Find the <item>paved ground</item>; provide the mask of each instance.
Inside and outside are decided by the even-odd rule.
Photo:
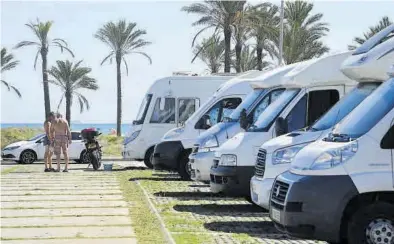
[[[58,244],[112,243],[120,244],[127,243],[137,243],[129,214],[127,204],[123,199],[116,179],[114,175],[101,172],[94,172],[85,169],[87,165],[73,165],[74,170],[69,173],[43,173],[41,164],[25,166],[20,170],[1,176],[1,236],[3,244],[30,243],[44,244],[49,243]],[[2,165],[2,170],[7,169],[9,165]]]

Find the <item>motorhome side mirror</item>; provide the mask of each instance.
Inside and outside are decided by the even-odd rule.
[[[279,117],[275,122],[275,128],[276,136],[278,136],[288,133],[288,125],[287,120],[281,117]]]
[[[239,123],[240,121],[240,127],[245,130],[247,129],[248,125],[248,121],[247,114],[245,109],[243,109],[240,114],[240,118]]]
[[[165,98],[163,97],[162,96],[159,103],[159,107],[162,112],[165,108]]]
[[[205,115],[201,117],[197,122],[195,126],[196,129],[209,129],[210,127],[209,123],[208,125],[209,116],[207,115]]]

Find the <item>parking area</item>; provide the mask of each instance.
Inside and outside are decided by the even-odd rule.
[[[325,243],[311,240],[294,239],[276,231],[266,211],[242,199],[225,197],[211,194],[207,185],[201,183],[181,181],[177,174],[148,170],[140,162],[114,162],[114,170],[110,172],[95,172],[90,169],[85,169],[87,165],[73,164],[69,173],[43,173],[42,162],[31,165],[19,165],[14,170],[2,175],[1,207],[2,227],[1,239],[6,243],[64,243],[68,240],[75,240],[68,243],[97,243],[97,237],[104,238],[104,243],[123,241],[129,243],[165,243],[170,242],[191,244],[196,243],[309,243]]]

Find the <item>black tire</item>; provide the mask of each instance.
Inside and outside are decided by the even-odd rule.
[[[385,225],[391,226],[391,232],[394,228],[394,205],[389,203],[383,202],[378,202],[370,205],[364,206],[357,210],[350,218],[347,231],[347,239],[349,244],[360,244],[375,243],[368,240],[373,240],[373,238],[384,238],[380,240],[385,241],[385,238],[387,238],[388,243],[394,243],[394,233],[390,232],[386,228],[382,229]],[[379,226],[378,223],[383,224]],[[368,234],[369,231],[371,235]]]
[[[34,163],[37,159],[36,153],[34,151],[30,150],[26,150],[22,152],[20,156],[20,162],[24,164],[30,164]]]
[[[91,163],[91,158],[87,152],[86,150],[83,150],[80,155],[79,163],[86,164],[87,164]]]
[[[80,159],[76,159],[73,161],[79,164],[81,163],[81,160]]]
[[[153,169],[153,165],[152,163],[153,157],[154,147],[153,147],[149,149],[148,150],[145,155],[144,162],[144,163],[149,169]]]
[[[90,154],[91,162],[94,170],[98,170],[99,169],[101,165],[99,156],[97,152],[93,152],[91,153]]]
[[[179,163],[178,166],[178,172],[182,180],[186,181],[190,181],[191,179],[190,171],[189,158],[189,154],[191,153],[184,152],[180,157]]]

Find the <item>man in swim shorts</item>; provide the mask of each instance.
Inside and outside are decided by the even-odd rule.
[[[56,118],[51,127],[51,132],[53,140],[54,152],[56,156],[57,164],[57,172],[60,172],[60,158],[62,152],[64,157],[65,163],[65,168],[62,172],[68,172],[69,157],[68,156],[68,147],[71,142],[71,134],[68,122],[60,116]]]
[[[45,168],[44,172],[51,172],[55,171],[52,167],[52,152],[50,151],[51,137],[50,133],[51,131],[51,124],[55,119],[55,113],[51,111],[47,117],[47,119],[44,123],[45,136],[43,139],[43,144],[45,148],[44,159],[45,164]]]

